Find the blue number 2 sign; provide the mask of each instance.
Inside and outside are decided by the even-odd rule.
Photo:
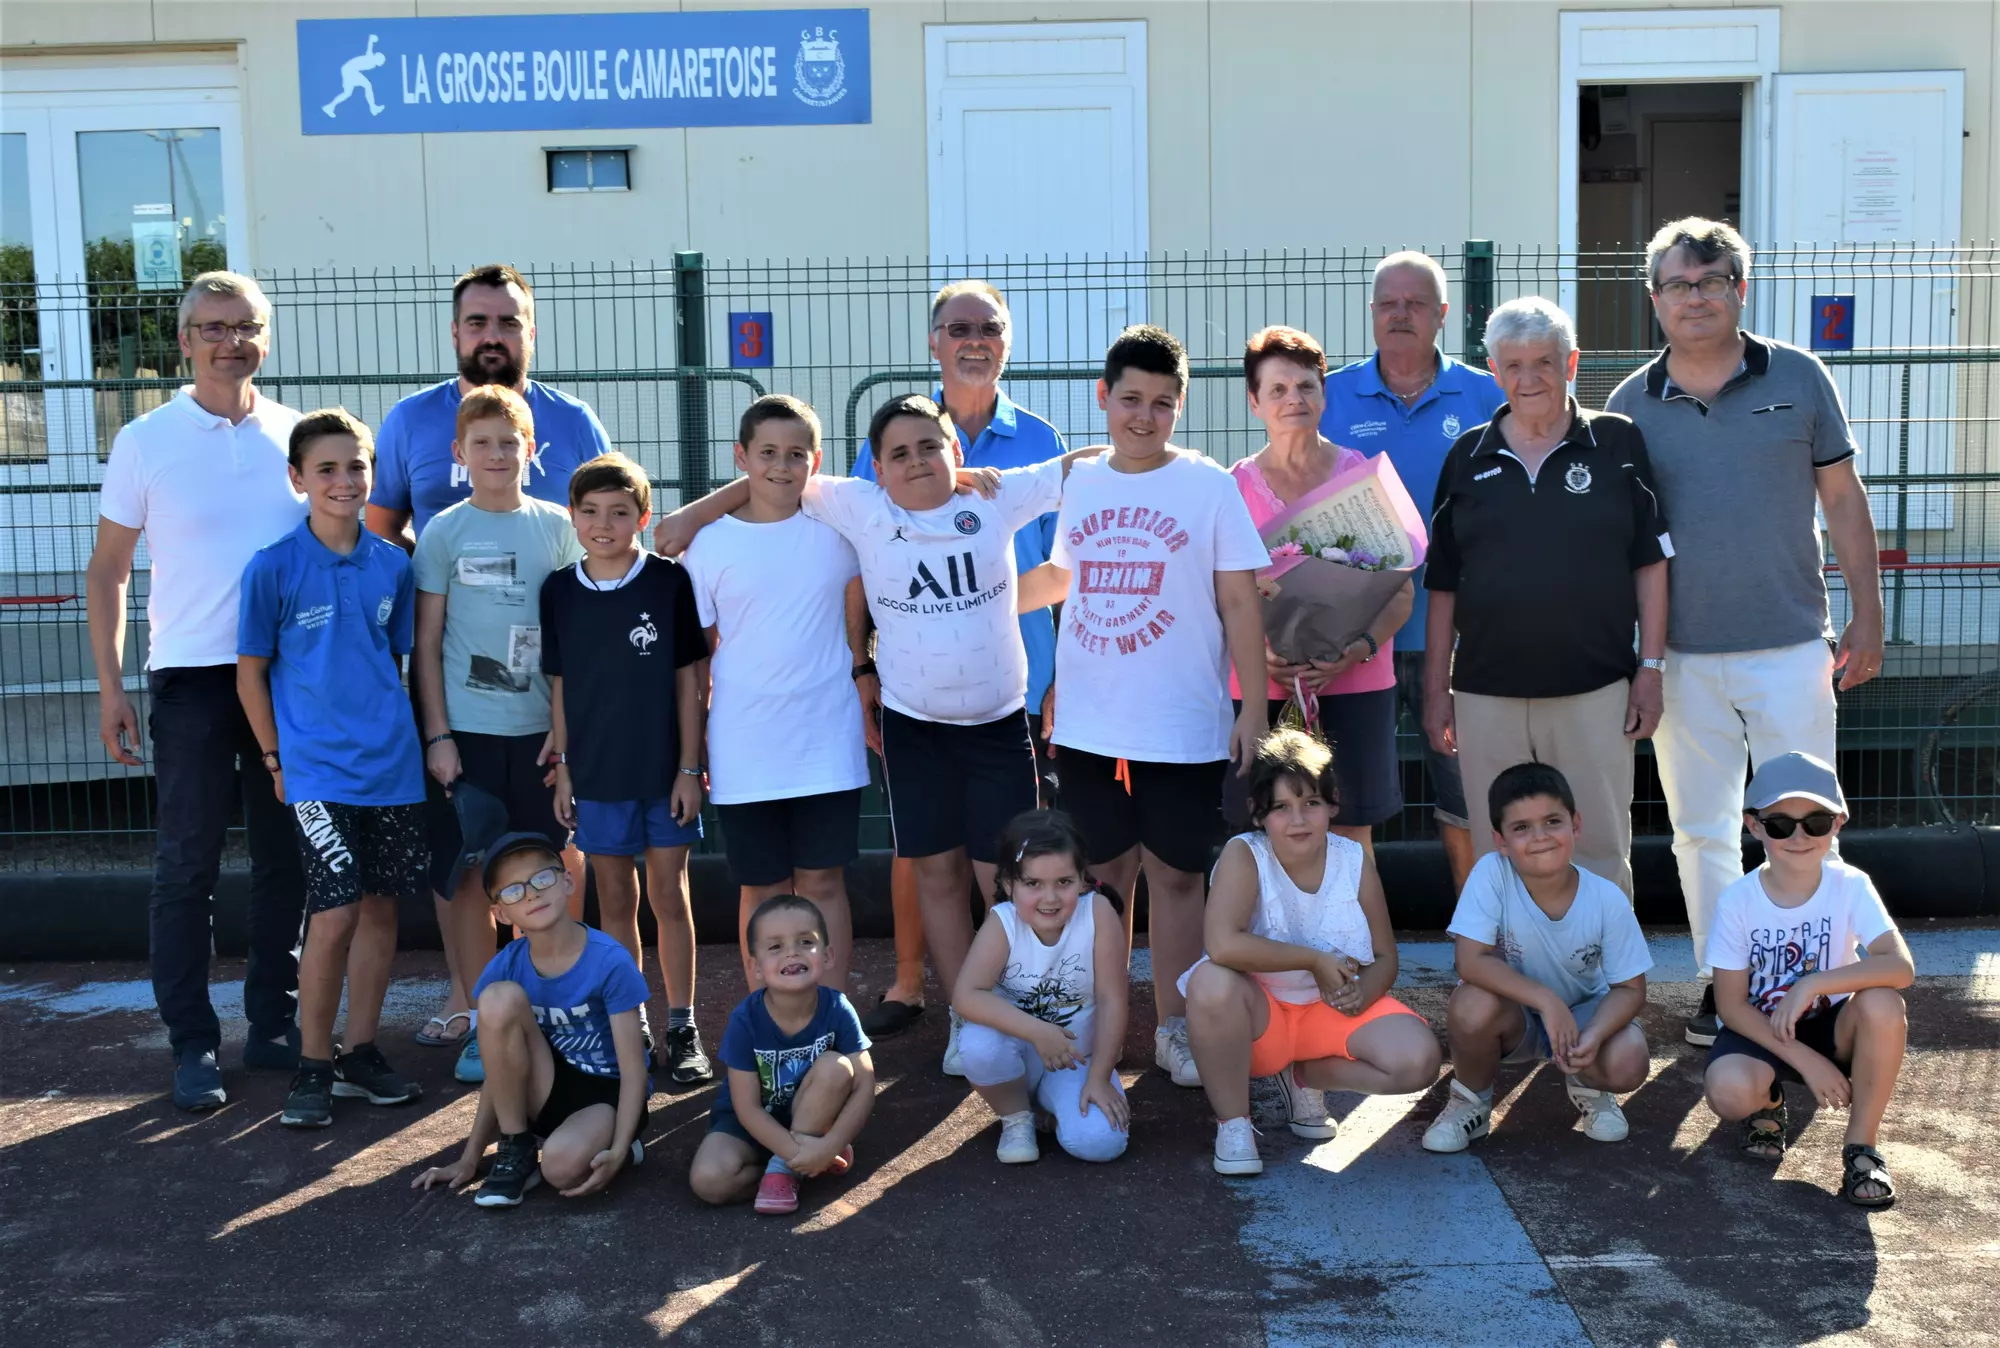
[[[733,312],[729,315],[730,364],[732,368],[767,368],[773,366],[773,324],[771,311]]]
[[[1812,297],[1810,310],[1811,328],[1810,348],[1814,350],[1849,351],[1853,350],[1856,308],[1855,299],[1852,295],[1820,295]]]

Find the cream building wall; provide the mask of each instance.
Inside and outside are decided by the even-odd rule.
[[[234,47],[239,53],[252,260],[257,268],[447,266],[496,255],[527,262],[658,260],[689,246],[719,258],[920,257],[928,250],[924,25],[1141,18],[1147,23],[1150,243],[1159,252],[1454,243],[1471,236],[1532,245],[1557,238],[1560,4],[1553,0],[1418,0],[1414,3],[1271,0],[1015,3],[1010,0],[891,0],[871,5],[873,122],[863,126],[628,130],[586,134],[581,140],[634,145],[631,193],[553,196],[544,190],[542,147],[579,138],[561,131],[309,138],[299,131],[295,22],[300,18],[614,11],[662,8],[629,0],[362,0],[340,4],[266,0],[7,0],[0,8],[0,73],[57,49],[80,56],[117,47],[169,56],[176,47]],[[1991,0],[1794,0],[1780,4],[1782,67],[1787,72],[1965,69],[1964,238],[1987,239],[2000,230],[1994,131],[2000,124],[2000,5]],[[679,8],[755,8],[765,0],[727,0]],[[767,0],[765,8],[813,7],[805,0]]]

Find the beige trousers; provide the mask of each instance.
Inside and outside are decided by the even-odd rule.
[[[1623,679],[1587,694],[1545,699],[1505,698],[1455,692],[1454,715],[1459,759],[1476,852],[1482,856],[1495,849],[1487,800],[1492,781],[1505,769],[1523,761],[1539,761],[1562,771],[1574,794],[1580,819],[1575,858],[1578,865],[1614,882],[1630,898],[1632,891],[1630,855],[1634,746],[1623,734],[1630,686]]]

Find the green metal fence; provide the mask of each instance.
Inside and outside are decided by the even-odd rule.
[[[1337,364],[1373,349],[1367,301],[1378,248],[1302,253],[1095,259],[715,263],[684,253],[661,265],[530,267],[537,300],[535,375],[592,403],[618,446],[645,464],[666,507],[730,476],[732,431],[744,405],[765,390],[799,394],[822,412],[831,471],[848,468],[873,407],[897,393],[931,386],[927,304],[940,283],[982,275],[1008,294],[1016,333],[1006,389],[1080,444],[1102,437],[1093,381],[1104,346],[1127,322],[1160,322],[1188,343],[1195,374],[1177,439],[1230,463],[1263,443],[1240,386],[1240,350],[1251,331],[1280,321],[1314,332]],[[2000,353],[1994,298],[2000,251],[1987,246],[1762,252],[1753,270],[1750,327],[1808,346],[1816,296],[1848,297],[1855,350],[1825,353],[1848,404],[1881,534],[1891,647],[1884,678],[1841,699],[1843,770],[1861,823],[1898,825],[2000,812],[2000,468],[1993,440]],[[103,460],[120,425],[169,399],[185,378],[173,331],[177,294],[116,281],[0,286],[0,866],[71,865],[88,856],[143,860],[151,816],[150,778],[114,765],[100,749],[82,594]],[[275,306],[274,347],[259,384],[300,409],[340,403],[375,425],[394,401],[454,371],[448,328],[452,270],[284,273],[260,277]],[[1572,308],[1584,343],[1577,396],[1594,407],[1658,345],[1636,250],[1575,254],[1477,241],[1433,249],[1452,283],[1445,349],[1475,358],[1486,312],[1517,294],[1543,294]],[[1413,726],[1402,737],[1408,808],[1386,837],[1423,837],[1431,828]],[[134,585],[126,683],[143,700],[145,574]],[[1649,759],[1641,757],[1639,829],[1667,827]],[[769,314],[755,353],[732,315]],[[1847,608],[1837,572],[1831,575],[1837,625]]]

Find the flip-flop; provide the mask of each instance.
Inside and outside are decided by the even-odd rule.
[[[447,1017],[432,1016],[414,1037],[415,1043],[428,1047],[456,1047],[461,1045],[471,1030],[471,1018],[469,1012],[459,1011]],[[461,1019],[466,1023],[466,1031],[456,1035],[450,1033],[451,1024]]]
[[[923,1004],[915,1005],[888,999],[886,995],[878,999],[877,1005],[862,1018],[863,1029],[873,1039],[886,1038],[902,1032],[924,1013]]]

